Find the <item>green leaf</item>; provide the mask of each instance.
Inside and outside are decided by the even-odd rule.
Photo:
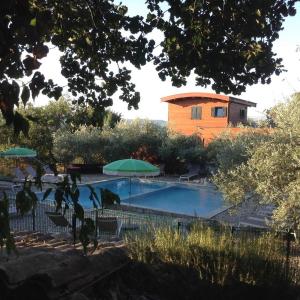
[[[35,18],[31,19],[30,24],[30,26],[36,26],[37,22],[37,20],[38,19]]]
[[[56,211],[59,211],[57,210],[61,209],[63,200],[64,200],[64,191],[60,189],[56,189],[55,193],[54,197],[55,196],[56,207]]]
[[[97,208],[99,204],[100,207],[100,200],[95,190],[92,186],[88,184],[87,186],[90,190],[90,194],[89,198],[93,203],[94,208]]]
[[[72,191],[71,191],[70,195],[73,202],[74,203],[78,203],[79,199],[80,192],[77,186],[76,186],[74,190]]]
[[[31,203],[31,208],[35,208],[38,202],[38,198],[35,192],[32,191],[31,188],[27,188],[29,189],[26,189],[26,193],[28,194],[28,198],[30,199]]]
[[[81,175],[80,174],[75,172],[75,173],[70,174],[71,180],[72,182],[76,184],[76,183],[78,179],[80,183],[81,181]]]
[[[87,44],[90,46],[92,45],[92,40],[87,36],[85,39]]]
[[[93,220],[89,218],[85,218],[83,221],[79,236],[79,238],[83,246],[84,252],[86,255],[87,251],[87,247],[88,245],[91,241],[91,237],[94,237],[96,226],[95,228],[95,224]],[[97,241],[93,240],[94,249],[96,248],[98,244]]]
[[[82,206],[78,203],[74,203],[74,208],[75,214],[78,219],[82,221],[84,220],[84,210]]]
[[[120,197],[116,194],[110,191],[109,189],[102,188],[100,189],[101,197],[101,201],[102,207],[108,207],[115,204],[120,204]]]
[[[18,192],[16,196],[16,206],[17,210],[22,216],[26,213],[30,211],[32,208],[32,202],[30,198],[28,196],[25,190],[22,190]]]

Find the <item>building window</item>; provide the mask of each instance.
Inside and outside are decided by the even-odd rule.
[[[202,108],[199,106],[193,106],[191,109],[191,119],[195,119],[195,120],[199,119],[197,120],[201,119],[202,115]]]
[[[240,112],[240,117],[241,119],[245,119],[246,115],[246,110],[245,109],[241,109]]]
[[[213,107],[211,111],[212,118],[213,117],[226,117],[227,115],[227,107]]]

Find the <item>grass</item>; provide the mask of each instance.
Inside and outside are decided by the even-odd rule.
[[[300,282],[299,263],[291,265],[287,275],[286,268],[285,249],[283,241],[271,233],[265,233],[258,236],[247,234],[238,233],[233,235],[229,228],[223,227],[216,229],[200,223],[195,223],[187,234],[182,234],[171,228],[154,229],[139,235],[128,235],[126,239],[129,248],[129,252],[132,259],[138,261],[153,264],[161,263],[172,264],[197,270],[200,279],[210,284],[215,284],[223,286],[238,283],[261,286],[279,285],[298,285]]]

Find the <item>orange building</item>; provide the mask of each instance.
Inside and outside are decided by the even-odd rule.
[[[247,111],[248,107],[256,107],[256,103],[229,96],[209,93],[184,93],[182,94],[177,94],[161,98],[161,102],[168,102],[168,127],[174,131],[187,135],[198,134],[203,140],[204,144],[206,144],[221,133],[223,131],[231,124],[233,127],[229,128],[234,134],[241,130],[235,126],[239,123],[245,124],[247,120]]]

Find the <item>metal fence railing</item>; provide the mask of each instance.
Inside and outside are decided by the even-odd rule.
[[[44,233],[56,233],[69,232],[72,224],[72,217],[74,212],[72,208],[67,209],[64,215],[65,219],[69,222],[70,226],[58,226],[54,224],[52,220],[48,217],[47,213],[51,212],[55,212],[55,206],[53,202],[49,201],[45,201],[38,203],[36,209],[22,216],[17,214],[14,202],[13,200],[10,205],[10,211],[11,215],[10,220],[10,227],[12,231],[38,231]],[[141,231],[145,231],[151,228],[164,227],[169,226],[174,227],[178,226],[178,219],[167,216],[156,215],[152,214],[146,215],[133,212],[109,209],[85,209],[85,218],[90,218],[95,221],[98,215],[98,218],[109,217],[115,217],[121,224],[122,233],[129,231],[137,230]],[[80,227],[79,220],[77,221],[76,227]],[[99,236],[105,233],[99,232]]]
[[[172,228],[184,234],[188,232],[192,223],[196,221],[203,225],[206,225],[215,230],[221,233],[225,230],[230,231],[232,235],[237,235],[241,241],[243,237],[249,239],[254,239],[263,234],[272,232],[267,229],[244,227],[240,228],[234,227],[225,227],[216,221],[192,217],[190,218],[177,218],[166,215],[144,214],[130,211],[107,209],[85,209],[85,218],[90,218],[95,221],[97,217],[100,218],[115,217],[122,225],[120,235],[121,238],[128,233],[137,234],[152,232],[159,228]],[[10,227],[13,232],[33,231],[48,234],[62,234],[66,233],[74,235],[74,224],[72,219],[74,212],[72,208],[67,209],[64,215],[70,226],[58,226],[48,217],[47,213],[51,212],[55,212],[55,206],[53,202],[49,201],[39,202],[35,210],[23,216],[16,214],[15,201],[10,201]],[[281,245],[282,253],[285,257],[287,269],[295,269],[293,266],[299,267],[300,244],[295,235],[284,232],[277,232],[277,237]],[[97,233],[97,238],[110,241],[112,237],[110,233],[102,231],[98,228]],[[81,223],[77,220],[76,227],[80,227]]]

